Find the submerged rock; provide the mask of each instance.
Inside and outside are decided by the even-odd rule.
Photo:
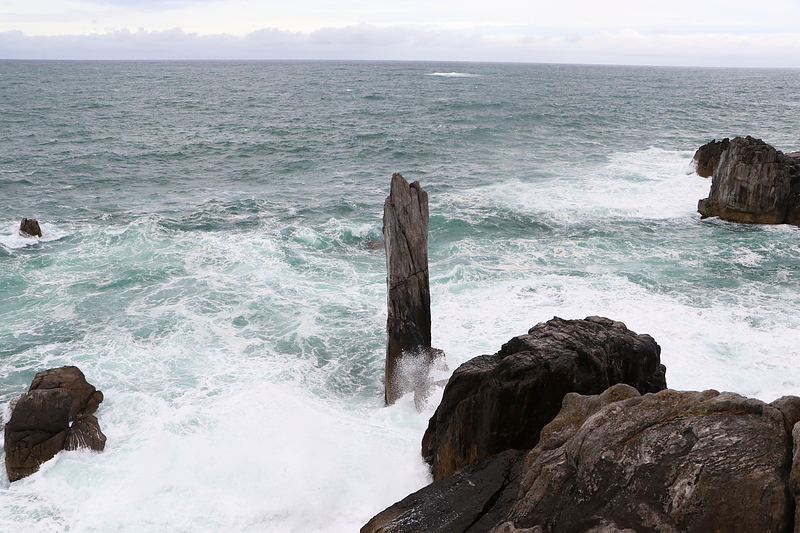
[[[617,383],[627,383],[643,393],[660,391],[666,387],[665,368],[660,362],[660,346],[648,335],[638,335],[628,329],[623,323],[600,317],[589,317],[583,320],[566,320],[556,317],[529,330],[528,334],[513,338],[495,354],[474,358],[456,369],[446,386],[441,403],[430,421],[422,442],[422,455],[432,468],[434,479],[439,479],[452,472],[508,449],[531,449],[538,443],[540,430],[558,414],[563,397],[568,393],[597,394]]]
[[[710,143],[700,148],[695,156],[698,166],[698,173],[712,167],[712,183],[709,197],[699,201],[698,210],[703,217],[717,216],[728,221],[773,224],[788,223],[800,226],[800,156],[796,153],[785,154],[759,139],[749,137],[735,137],[724,147],[725,141]]]
[[[31,236],[42,237],[42,233],[38,221],[35,219],[31,219],[23,218],[20,225],[19,231],[21,235],[26,236],[24,235]]]
[[[101,430],[97,419],[93,414],[103,400],[103,394],[85,380],[85,375],[75,366],[66,366],[37,373],[27,393],[23,394],[12,407],[11,417],[5,428],[5,457],[6,470],[10,481],[15,481],[36,472],[41,464],[50,459],[63,449],[74,449],[85,447],[101,452],[105,447],[106,439]]]
[[[794,516],[800,486],[798,440],[800,436],[800,397],[784,397],[770,404],[731,393],[662,390],[641,396],[635,388],[620,383],[595,396],[567,395],[559,415],[543,428],[538,445],[527,453],[508,451],[442,478],[377,515],[361,532],[429,533],[642,533],[661,532],[690,533],[723,532],[757,533],[797,531]]]

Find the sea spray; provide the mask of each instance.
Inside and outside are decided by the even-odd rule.
[[[4,62],[0,86],[0,320],[0,400],[5,409],[41,369],[75,363],[107,397],[97,414],[109,441],[104,453],[62,452],[32,477],[0,487],[0,530],[93,532],[97,531],[357,531],[372,515],[430,481],[420,455],[420,439],[442,391],[437,387],[419,414],[410,395],[383,409],[381,377],[385,352],[385,260],[380,248],[382,206],[393,171],[423,183],[430,196],[430,264],[433,345],[444,350],[449,370],[477,355],[496,352],[505,341],[552,317],[608,316],[659,342],[670,388],[731,390],[767,400],[800,392],[797,358],[800,247],[796,228],[738,225],[699,217],[695,209],[711,183],[687,171],[693,151],[712,138],[751,133],[786,151],[796,150],[800,118],[784,111],[800,94],[797,76],[789,71],[469,64],[266,62]],[[42,222],[42,239],[22,239],[16,231],[23,216]],[[430,76],[456,72],[477,76]]]

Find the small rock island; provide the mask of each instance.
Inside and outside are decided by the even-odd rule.
[[[728,221],[752,223],[800,225],[800,152],[784,153],[761,140],[749,136],[719,141],[714,140],[699,148],[694,157],[698,175],[713,178],[709,197],[699,201],[698,210],[703,218],[716,216]]]

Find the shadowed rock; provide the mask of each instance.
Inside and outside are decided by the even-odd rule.
[[[714,140],[700,147],[696,152],[693,159],[697,167],[697,174],[703,177],[711,177],[719,162],[721,154],[729,147],[730,141],[727,137],[721,141]]]
[[[518,460],[524,452],[509,450],[449,476],[420,490],[381,512],[360,529],[360,533],[445,533],[469,531],[486,531],[506,518],[516,492],[519,464]],[[501,497],[506,498],[499,503]]]
[[[427,242],[429,214],[427,193],[421,188],[419,182],[408,183],[399,173],[392,175],[390,194],[384,203],[383,229],[387,269],[387,347],[385,373],[385,400],[387,405],[391,404],[407,392],[416,391],[423,395],[427,387],[428,371],[437,352],[431,349],[431,324]]]
[[[717,216],[728,221],[773,224],[786,223],[800,225],[800,158],[795,153],[785,154],[759,139],[749,137],[735,137],[718,156],[718,162],[713,170],[712,183],[709,197],[699,201],[698,210],[703,217]],[[721,148],[717,144],[707,149],[705,144],[698,152],[704,150],[709,160],[709,165],[713,163],[713,155]],[[698,160],[698,174],[701,164]]]
[[[64,447],[65,450],[75,450],[81,448],[88,448],[97,451],[103,451],[107,440],[100,428],[98,419],[93,415],[86,415],[75,421],[69,429]]]
[[[16,481],[37,471],[40,464],[50,459],[63,449],[66,440],[73,403],[71,393],[63,389],[34,391],[24,394],[16,403],[10,419],[5,428],[5,462],[9,481]]]
[[[26,236],[31,236],[42,237],[42,233],[38,221],[35,219],[31,219],[23,218],[20,225],[19,231],[21,235]]]
[[[103,400],[103,394],[85,380],[83,373],[77,367],[67,366],[37,373],[28,392],[22,395],[12,407],[11,417],[5,428],[5,457],[6,470],[10,481],[15,481],[36,472],[41,464],[50,459],[62,449],[76,449],[83,446],[100,452],[104,449],[106,438],[100,429],[98,421],[93,414]]]
[[[74,366],[66,366],[58,368],[45,370],[37,373],[32,382],[29,391],[44,389],[65,389],[71,393],[73,400],[73,408],[70,416],[71,420],[77,420],[80,416],[94,414],[103,400],[103,393],[87,382],[81,370]]]
[[[615,383],[627,383],[643,393],[660,391],[666,387],[665,368],[660,363],[660,346],[648,335],[639,335],[627,329],[624,324],[600,317],[589,317],[584,320],[567,320],[556,318],[533,327],[527,334],[511,339],[497,354],[477,357],[464,364],[454,372],[445,389],[441,403],[430,421],[422,442],[422,455],[431,464],[434,480],[507,449],[531,449],[538,443],[540,430],[558,414],[563,397],[570,392],[596,395]]]

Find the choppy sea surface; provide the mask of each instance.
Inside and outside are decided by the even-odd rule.
[[[741,70],[457,63],[301,62],[0,62],[0,410],[7,421],[10,401],[26,390],[36,371],[69,364],[79,366],[106,397],[97,414],[108,441],[105,452],[64,451],[35,474],[12,484],[0,475],[0,531],[55,532],[354,532],[377,512],[430,481],[419,454],[421,437],[442,391],[418,414],[410,397],[383,408],[381,379],[385,346],[385,258],[380,248],[382,207],[393,171],[420,182],[430,195],[430,263],[434,346],[445,350],[449,371],[549,318],[605,315],[657,339],[670,388],[728,390],[770,401],[784,394],[800,394],[800,227],[738,225],[699,217],[695,207],[711,186],[690,166],[694,149],[714,138],[750,134],[786,151],[800,150],[800,70]],[[23,216],[42,222],[42,238],[24,238],[16,231]]]

